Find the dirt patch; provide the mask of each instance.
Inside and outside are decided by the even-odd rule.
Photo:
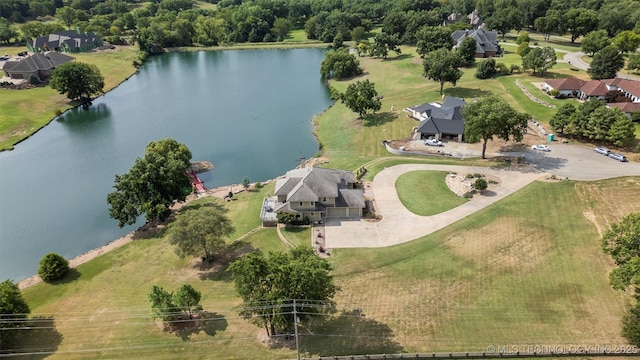
[[[467,232],[455,234],[444,243],[449,247],[455,255],[474,262],[480,267],[494,270],[498,272],[516,269],[520,271],[533,268],[541,261],[552,244],[552,239],[550,234],[510,218],[499,218],[491,223],[473,232],[473,236]]]
[[[582,202],[591,206],[583,211],[584,217],[593,224],[601,235],[612,226],[611,224],[619,222],[624,217],[633,212],[640,212],[640,202],[634,200],[640,196],[640,178],[636,177],[628,177],[609,180],[605,182],[580,182],[576,184],[576,191]]]

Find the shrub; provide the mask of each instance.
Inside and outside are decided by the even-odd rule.
[[[55,112],[55,116],[60,116],[64,113],[59,109],[56,109]]]
[[[255,182],[255,188],[257,189],[261,189],[265,186],[260,182],[257,182],[256,184]]]
[[[496,71],[502,75],[506,75],[509,74],[509,67],[504,63],[497,63],[496,66]]]
[[[293,223],[296,219],[294,214],[292,213],[278,212],[276,215],[279,223],[288,224],[289,224]]]
[[[31,85],[36,85],[40,83],[41,82],[39,78],[36,76],[32,74],[33,75],[30,75],[28,80]]]
[[[69,272],[69,265],[67,260],[60,255],[53,253],[49,253],[42,258],[39,265],[38,274],[43,280],[47,282],[59,279],[61,278]]]
[[[480,177],[474,182],[473,187],[473,188],[482,192],[482,191],[487,189],[488,185],[487,181],[484,178]]]
[[[475,77],[479,79],[484,79],[491,78],[496,72],[496,67],[495,69],[496,64],[494,59],[492,58],[488,58],[490,59],[485,59],[480,62],[477,66],[477,70],[475,74]]]
[[[468,173],[465,177],[466,179],[470,179],[474,177],[474,175],[470,173]]]
[[[519,44],[523,43],[524,42],[530,42],[530,40],[531,40],[528,32],[526,31],[522,31],[520,35],[516,38],[516,43]]]
[[[554,97],[558,97],[560,94],[559,90],[555,89],[553,89],[549,91],[549,95],[553,96]]]

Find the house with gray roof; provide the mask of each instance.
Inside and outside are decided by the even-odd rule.
[[[75,60],[73,57],[56,52],[47,52],[45,53],[37,53],[11,60],[6,61],[3,66],[2,69],[6,77],[17,80],[23,79],[28,80],[31,76],[35,76],[40,81],[45,81],[51,76],[51,72],[58,66],[67,62]]]
[[[304,167],[289,171],[282,177],[276,179],[274,196],[265,199],[261,213],[261,220],[264,226],[274,225],[278,222],[276,216],[278,212],[294,213],[297,220],[302,221],[307,218],[311,221],[319,221],[329,217],[362,217],[365,205],[363,189],[357,188],[357,180],[351,171],[311,167]]]
[[[466,37],[470,37],[476,39],[476,58],[485,58],[499,56],[502,51],[498,43],[498,34],[494,31],[487,31],[480,28],[473,30],[456,30],[451,35],[454,41],[454,47],[458,48],[462,42]]]
[[[90,51],[103,45],[103,40],[91,32],[82,33],[76,30],[68,30],[66,31],[57,32],[44,36],[33,39],[27,43],[27,47],[30,52],[56,51],[65,52],[79,52]]]
[[[409,113],[409,116],[420,122],[415,131],[415,136],[422,138],[450,139],[461,142],[463,138],[464,128],[464,119],[461,112],[462,107],[466,104],[463,98],[451,97],[447,97],[443,103],[427,103],[404,109],[404,111]]]

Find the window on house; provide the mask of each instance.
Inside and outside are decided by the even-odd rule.
[[[300,202],[299,205],[302,206],[303,206],[303,202]]]
[[[313,218],[314,214],[312,211],[310,214]]]
[[[325,197],[323,197],[323,201],[326,202],[327,200],[327,198]]]
[[[296,218],[299,219],[300,218],[300,214],[296,214]]]

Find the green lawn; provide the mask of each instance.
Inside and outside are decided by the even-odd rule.
[[[640,204],[623,201],[640,195],[640,178],[622,178],[597,182],[536,182],[517,193],[436,233],[409,243],[382,249],[335,249],[330,260],[335,270],[336,281],[342,289],[336,297],[338,312],[302,327],[301,350],[305,356],[428,351],[481,350],[488,344],[546,342],[557,344],[590,343],[624,343],[619,334],[619,322],[626,300],[624,294],[610,290],[607,275],[612,263],[600,250],[597,227],[616,221],[628,211],[640,211]],[[46,348],[57,352],[48,358],[161,358],[274,359],[295,357],[294,346],[269,348],[259,341],[260,329],[238,317],[233,308],[240,303],[226,268],[230,260],[257,247],[263,251],[286,250],[273,228],[257,230],[233,245],[233,249],[211,267],[200,267],[198,260],[178,258],[161,234],[140,239],[77,268],[68,279],[56,285],[40,284],[23,291],[35,317],[39,315],[50,328],[29,332],[24,338],[23,348]],[[172,291],[186,282],[202,292],[202,304],[210,320],[201,322],[197,328],[176,333],[161,331],[150,318],[146,295],[154,283]],[[264,193],[246,193],[257,200],[223,202],[234,221],[262,198]],[[308,230],[287,232],[287,238],[307,242]],[[360,309],[364,317],[351,317],[353,309]]]
[[[0,151],[10,149],[18,142],[28,137],[54,119],[56,110],[63,111],[70,108],[67,98],[47,86],[24,90],[0,89]],[[72,54],[76,61],[94,64],[99,68],[105,79],[105,91],[112,89],[135,72],[132,62],[137,52],[132,48],[124,48],[123,50],[115,52],[86,53]],[[25,50],[25,47],[2,47],[0,52],[12,54]]]
[[[311,246],[311,227],[295,227],[291,226],[289,227],[285,227],[281,229],[282,234],[292,245],[297,246]]]
[[[434,215],[454,208],[468,201],[468,200],[458,196],[449,189],[445,182],[447,172],[427,171],[415,171],[401,175],[396,182],[396,188],[399,197],[402,203],[407,209],[416,214],[424,216]]]

